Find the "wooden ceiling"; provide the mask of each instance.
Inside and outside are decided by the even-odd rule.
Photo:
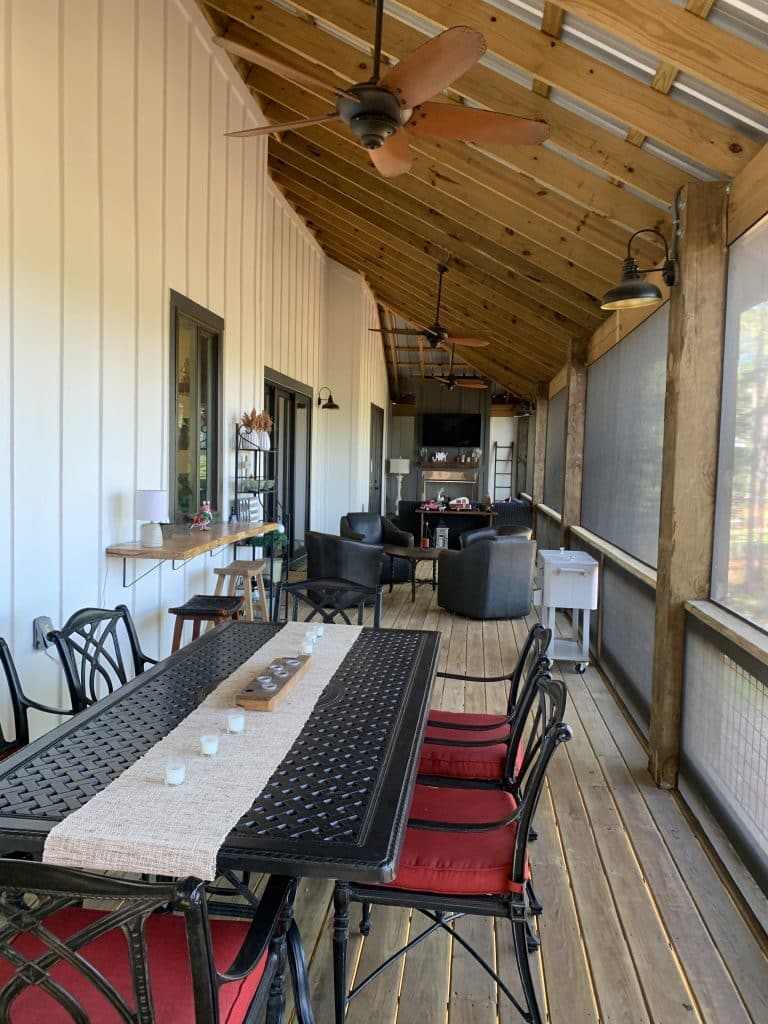
[[[410,174],[383,179],[343,123],[335,122],[269,137],[269,165],[273,179],[331,257],[364,275],[381,305],[383,322],[425,327],[434,321],[438,263],[447,263],[441,321],[455,336],[482,333],[491,340],[488,348],[455,350],[461,372],[482,374],[503,389],[528,398],[564,364],[569,340],[589,336],[605,317],[598,299],[618,278],[631,233],[653,227],[671,237],[671,207],[676,190],[691,179],[733,178],[768,140],[768,5],[765,0],[641,0],[567,0],[559,5],[541,0],[413,0],[386,2],[383,26],[383,66],[394,64],[444,28],[464,23],[482,31],[489,54],[439,98],[549,122],[551,138],[542,146],[475,146],[408,133],[414,162]],[[341,88],[370,78],[374,25],[372,0],[198,0],[214,33],[224,35]],[[234,63],[266,115],[277,123],[321,115],[332,109],[332,100],[235,56]],[[392,395],[410,391],[408,376],[432,371],[439,360],[420,339],[383,336]],[[644,233],[631,248],[643,268],[657,265],[664,256],[662,240]]]

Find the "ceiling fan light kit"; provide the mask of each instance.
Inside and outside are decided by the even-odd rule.
[[[224,36],[214,37],[214,43],[234,54],[303,86],[331,94],[336,97],[336,109],[325,115],[285,124],[275,124],[228,134],[242,137],[269,134],[339,119],[343,121],[368,152],[375,167],[385,178],[409,172],[411,165],[407,131],[434,137],[463,140],[475,143],[540,144],[550,133],[546,123],[459,104],[429,102],[476,64],[486,51],[486,42],[481,33],[469,26],[453,26],[427,41],[380,77],[383,0],[376,0],[374,54],[371,80],[341,89]]]

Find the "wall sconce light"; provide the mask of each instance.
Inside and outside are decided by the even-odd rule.
[[[338,410],[340,407],[335,402],[329,387],[325,386],[320,388],[317,399],[317,405],[324,410]],[[323,391],[328,393],[326,400],[323,403]]]
[[[606,292],[601,301],[601,308],[608,310],[635,308],[655,303],[662,299],[661,291],[658,286],[644,279],[648,273],[660,273],[665,284],[669,287],[676,285],[679,279],[679,269],[676,254],[676,246],[679,222],[678,203],[680,193],[678,189],[674,201],[674,217],[672,229],[672,240],[669,246],[664,235],[655,228],[641,229],[633,233],[628,240],[626,257],[622,263],[621,282]],[[663,240],[665,251],[665,259],[661,268],[640,269],[635,258],[631,254],[632,240],[644,233],[652,233]]]

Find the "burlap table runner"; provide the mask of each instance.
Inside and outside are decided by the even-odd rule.
[[[226,735],[226,713],[234,704],[235,695],[274,658],[296,654],[308,628],[305,623],[290,623],[225,680],[176,728],[96,796],[53,828],[45,843],[43,861],[54,864],[95,870],[215,878],[217,853],[230,830],[252,804],[301,731],[318,698],[359,635],[361,627],[325,625],[325,632],[315,646],[309,670],[274,712],[245,712],[245,733]],[[164,767],[169,755],[186,759],[186,780],[183,786],[164,786]],[[217,756],[202,757],[199,739],[202,729],[215,728],[222,734]]]

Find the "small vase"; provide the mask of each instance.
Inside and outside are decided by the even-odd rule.
[[[264,430],[255,432],[255,440],[258,447],[264,451],[269,451],[271,447],[271,441],[270,434]]]

